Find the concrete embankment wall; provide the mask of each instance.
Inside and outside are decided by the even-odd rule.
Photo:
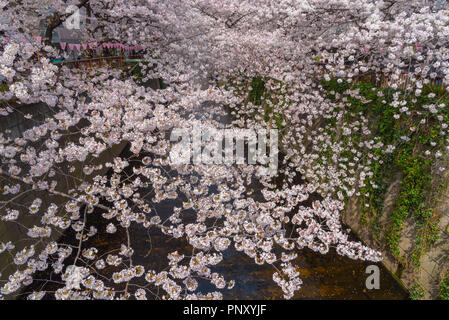
[[[364,244],[383,253],[383,263],[386,268],[405,289],[411,292],[418,283],[424,293],[423,299],[438,299],[440,283],[444,275],[449,273],[449,173],[441,174],[438,169],[442,163],[434,163],[432,171],[433,185],[445,186],[441,191],[434,187],[435,196],[439,201],[433,204],[434,213],[438,219],[437,229],[439,233],[439,238],[435,244],[426,250],[420,259],[420,264],[417,268],[412,261],[412,257],[416,244],[418,229],[416,221],[411,217],[406,219],[404,227],[402,231],[399,245],[401,260],[391,254],[390,250],[384,241],[378,239],[384,239],[391,222],[391,214],[396,200],[401,190],[402,172],[391,172],[391,180],[384,197],[383,209],[376,223],[378,228],[379,235],[376,239],[371,223],[375,217],[367,217],[367,222],[362,223],[362,212],[358,197],[354,196],[347,201],[345,209],[342,213],[342,222],[352,230]],[[292,144],[287,146],[280,145],[281,151],[285,152],[289,149],[299,147]]]
[[[384,258],[383,263],[409,291],[413,291],[414,286],[420,284],[423,291],[424,299],[438,299],[439,295],[439,286],[443,277],[449,270],[449,203],[447,200],[449,197],[449,187],[438,196],[442,201],[435,204],[434,209],[434,214],[440,217],[437,226],[439,234],[439,238],[436,243],[432,246],[421,256],[419,268],[412,263],[412,255],[416,245],[417,232],[418,232],[416,224],[411,217],[405,220],[405,225],[402,231],[399,246],[400,254],[403,259],[400,260],[391,254],[389,248],[381,241],[374,237],[372,229],[368,227],[369,221],[364,224],[361,221],[361,213],[359,201],[355,196],[348,201],[345,211],[342,216],[343,222],[349,226],[359,237],[365,244],[373,248],[382,252]],[[390,216],[393,209],[396,198],[399,194],[401,187],[401,176],[398,172],[394,177],[387,190],[383,205],[383,209],[380,215],[378,226],[381,240],[388,229]],[[449,175],[445,175],[442,179],[449,183]]]

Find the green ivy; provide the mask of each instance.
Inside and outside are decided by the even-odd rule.
[[[442,300],[449,300],[449,273],[443,277],[443,278],[440,284],[439,297]]]
[[[422,287],[419,283],[417,283],[411,288],[410,293],[410,299],[415,300],[419,300],[423,299],[424,295],[424,291]]]
[[[442,95],[439,88],[426,87],[422,96],[405,95],[400,89],[384,88],[376,88],[372,84],[364,82],[350,84],[344,81],[338,83],[336,79],[322,82],[323,87],[327,91],[329,99],[335,101],[335,95],[331,91],[342,94],[349,89],[353,90],[358,89],[360,95],[370,102],[364,104],[358,99],[348,96],[346,101],[350,104],[345,109],[346,113],[344,120],[348,122],[360,118],[360,114],[370,120],[370,129],[374,136],[379,137],[384,144],[392,144],[398,146],[392,154],[380,154],[378,149],[373,152],[383,160],[382,164],[376,161],[369,166],[374,175],[368,179],[365,186],[360,191],[361,223],[366,225],[369,216],[374,217],[371,221],[371,226],[376,239],[381,237],[378,221],[382,212],[385,194],[391,181],[391,172],[402,171],[401,191],[395,202],[394,207],[384,239],[393,254],[401,260],[399,246],[401,234],[406,219],[413,219],[418,231],[412,256],[413,263],[418,267],[421,255],[432,245],[437,241],[439,234],[437,227],[437,220],[432,209],[425,205],[429,202],[427,196],[431,190],[431,161],[422,154],[425,148],[430,148],[430,142],[436,142],[438,147],[443,147],[444,137],[439,135],[441,128],[441,123],[436,120],[436,116],[430,116],[426,125],[419,125],[419,120],[412,117],[396,119],[393,117],[399,110],[389,105],[393,98],[393,94],[398,93],[409,102],[410,109],[420,109],[424,104],[437,103],[445,103],[449,106],[449,101],[446,96]],[[430,98],[426,95],[431,92],[436,92],[437,98]],[[401,140],[401,136],[408,136],[411,140],[407,142]],[[418,129],[412,134],[409,129],[411,125]],[[328,120],[326,124],[334,128],[336,124]],[[350,138],[357,142],[360,137],[356,135]],[[449,117],[446,113],[444,120],[449,125]],[[327,154],[327,159],[333,156]],[[378,96],[379,91],[384,94]],[[349,142],[342,139],[344,143]],[[412,99],[416,100],[413,104]]]

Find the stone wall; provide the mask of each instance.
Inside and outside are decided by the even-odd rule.
[[[437,227],[439,231],[439,240],[421,256],[419,268],[415,267],[411,261],[412,250],[414,249],[417,234],[416,223],[410,218],[406,220],[401,235],[399,246],[400,254],[404,259],[400,261],[394,256],[390,252],[389,248],[381,241],[374,238],[372,229],[368,226],[370,219],[364,225],[361,221],[362,215],[358,201],[356,197],[351,198],[348,202],[345,211],[342,216],[343,222],[351,228],[360,238],[365,244],[373,248],[382,252],[384,258],[383,263],[409,291],[416,283],[420,284],[424,292],[424,299],[437,299],[439,295],[439,285],[443,276],[449,269],[449,200],[449,187],[437,196],[440,201],[433,205],[435,214],[440,218]],[[397,173],[392,180],[386,193],[378,225],[381,239],[388,228],[390,215],[393,209],[395,200],[400,191],[401,185],[401,174]],[[447,183],[449,181],[449,175],[447,174],[443,177],[434,176],[434,181],[442,179]]]

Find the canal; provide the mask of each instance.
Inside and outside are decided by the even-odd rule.
[[[408,294],[381,263],[376,264],[380,269],[380,289],[366,289],[365,281],[368,276],[366,269],[373,262],[359,261],[340,256],[332,248],[326,256],[308,249],[297,250],[298,256],[294,261],[300,268],[301,278],[303,282],[302,288],[296,293],[293,299],[408,299]],[[217,272],[223,275],[226,280],[235,280],[234,289],[222,291],[224,299],[282,299],[282,290],[272,281],[273,268],[270,264],[258,265],[242,252],[238,252],[231,246],[224,254],[223,262],[212,268],[212,272]],[[140,224],[133,223],[130,228],[130,243],[134,250],[133,265],[142,265],[146,270],[166,270],[168,263],[167,254],[174,251],[187,255],[192,255],[192,247],[184,240],[171,238],[163,234],[157,229],[146,229]],[[106,225],[110,222],[102,217],[103,210],[97,209],[87,215],[87,226],[93,226],[98,229],[98,233],[85,242],[84,248],[95,247],[99,250],[98,256],[117,252],[121,245],[126,242],[127,236],[123,228],[118,228],[117,233],[111,234],[105,232]],[[52,292],[64,285],[59,275],[46,271],[36,275],[34,282],[23,291],[22,299],[33,290],[47,291],[46,299],[53,299]],[[195,119],[200,120],[215,121],[216,125],[230,123],[230,117],[224,112],[211,113],[212,106],[205,106],[194,115]],[[175,207],[180,207],[185,199],[177,199],[163,201],[154,205],[155,209],[163,221],[171,215]],[[132,174],[132,166],[141,162],[130,152],[128,147],[121,154],[121,158],[127,158],[131,165],[122,174],[124,179]],[[107,266],[101,273],[101,278],[107,286],[116,287],[113,283],[107,280],[118,268]],[[76,246],[75,233],[70,227],[59,242]],[[260,190],[263,186],[253,182],[254,196],[255,200],[261,200]],[[214,289],[210,284],[200,282],[198,290],[206,292]],[[143,277],[134,282],[137,286],[146,286]],[[66,265],[70,265],[74,261],[72,256],[66,261]],[[185,220],[196,221],[193,214]],[[158,300],[159,296],[147,297]],[[352,239],[356,239],[355,235],[351,234]],[[139,155],[140,159],[147,155]],[[146,194],[145,189],[140,194]],[[209,192],[215,191],[212,187]]]

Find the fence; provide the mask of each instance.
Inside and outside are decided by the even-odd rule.
[[[61,65],[66,65],[71,67],[75,67],[79,68],[84,67],[91,69],[96,66],[100,67],[108,65],[116,67],[122,67],[128,61],[132,59],[141,59],[143,56],[130,56],[125,58],[121,55],[119,56],[101,57],[84,59],[72,60],[53,62],[54,64]]]

